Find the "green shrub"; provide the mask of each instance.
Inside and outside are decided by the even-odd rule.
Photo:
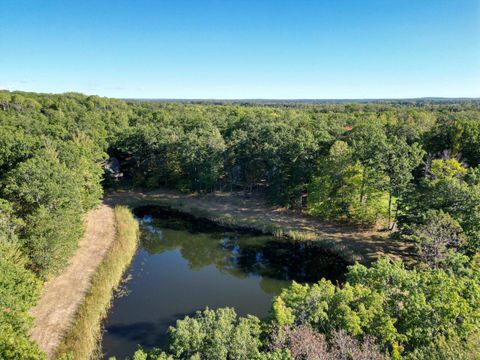
[[[401,349],[406,358],[419,359],[428,358],[433,348],[471,348],[474,335],[480,331],[480,279],[478,270],[465,277],[456,276],[439,269],[415,270],[406,270],[401,262],[392,262],[384,258],[375,263],[369,268],[358,264],[351,267],[347,275],[347,282],[341,287],[334,286],[330,281],[323,280],[313,285],[294,284],[283,292],[273,303],[273,319],[280,325],[304,323],[323,333],[329,334],[337,330],[345,330],[348,334],[361,337],[369,335],[374,336],[385,350],[394,352]]]
[[[25,268],[26,263],[26,259],[17,246],[12,243],[7,243],[4,239],[0,238],[0,359],[43,359],[45,356],[29,338],[29,330],[31,323],[31,319],[28,314],[28,310],[35,305],[40,293],[41,284],[36,278],[33,273]]]
[[[238,317],[232,308],[224,308],[213,310],[207,308],[202,312],[198,311],[194,317],[187,316],[182,320],[178,320],[175,327],[169,328],[169,346],[166,352],[156,350],[146,353],[140,349],[134,354],[134,360],[152,359],[156,360],[181,359],[200,359],[223,360],[231,359],[242,360],[255,359],[259,357],[261,344],[260,337],[261,331],[260,320],[254,316]]]

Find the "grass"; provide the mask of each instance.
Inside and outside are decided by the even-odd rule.
[[[132,208],[149,205],[154,205],[166,207],[183,213],[189,214],[199,219],[205,219],[225,227],[256,231],[266,234],[272,234],[279,237],[288,236],[288,234],[279,226],[270,221],[262,219],[244,219],[233,216],[231,214],[223,213],[201,206],[196,206],[195,204],[191,204],[188,200],[178,199],[161,198],[155,197],[156,198],[138,199],[134,198],[130,199],[125,199],[121,202]]]
[[[308,228],[303,229],[302,225],[292,226],[287,217],[281,221],[270,218],[261,214],[252,215],[233,214],[223,208],[210,207],[208,203],[203,203],[180,195],[174,192],[165,191],[147,192],[126,190],[124,195],[121,191],[112,193],[111,201],[115,204],[126,204],[132,208],[149,205],[156,205],[165,207],[189,214],[197,218],[209,220],[223,226],[234,229],[249,230],[266,234],[270,234],[276,237],[308,242],[313,241],[319,246],[337,255],[347,262],[352,264],[356,262],[367,264],[384,254],[392,255],[397,258],[401,256],[404,260],[408,256],[404,249],[397,249],[384,239],[386,234],[375,232],[375,239],[370,235],[363,235],[360,227],[358,233],[361,237],[356,237],[355,233],[350,231],[344,232],[341,224],[337,231],[331,231],[323,233],[318,233]]]
[[[308,231],[297,231],[291,230],[286,233],[286,236],[296,241],[313,241],[318,240],[318,236],[316,233]]]
[[[347,262],[352,264],[357,261],[365,262],[365,258],[362,255],[350,250],[344,245],[328,239],[322,238],[317,234],[311,231],[293,230],[287,230],[282,226],[266,219],[258,218],[254,219],[237,217],[227,213],[223,213],[216,211],[204,206],[194,204],[186,199],[174,199],[166,197],[160,197],[155,196],[151,197],[141,198],[135,197],[125,198],[121,201],[133,208],[146,205],[155,205],[167,207],[193,216],[200,219],[206,219],[222,226],[246,230],[250,230],[272,235],[279,238],[288,238],[297,241],[316,241],[318,245],[339,256]]]
[[[124,206],[116,206],[115,210],[116,226],[116,236],[114,242],[101,263],[92,279],[91,287],[79,308],[73,323],[57,350],[56,359],[71,359],[80,360],[100,357],[99,342],[101,338],[102,321],[106,315],[109,308],[115,291],[118,287],[124,273],[137,249],[139,230],[137,222],[128,208]]]

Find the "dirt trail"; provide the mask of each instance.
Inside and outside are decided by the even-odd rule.
[[[241,194],[219,193],[215,195],[201,196],[190,195],[168,190],[159,190],[152,192],[126,191],[109,194],[103,205],[88,214],[85,221],[86,227],[84,238],[80,241],[78,250],[72,258],[70,264],[62,274],[46,283],[38,305],[30,311],[35,320],[31,336],[47,354],[51,359],[62,337],[68,329],[80,304],[89,288],[91,279],[113,241],[115,236],[115,217],[112,204],[124,204],[135,206],[149,204],[166,205],[194,215],[225,223],[232,223],[241,227],[260,228],[264,225],[274,225],[286,232],[291,231],[314,235],[312,241],[324,242],[341,255],[350,260],[370,261],[384,254],[393,258],[405,258],[410,253],[405,244],[388,239],[385,233],[365,230],[354,227],[324,222],[312,217],[270,205],[260,198],[242,196]]]
[[[242,227],[260,228],[264,225],[273,225],[280,228],[285,232],[298,232],[309,235],[312,241],[321,241],[328,247],[349,261],[355,261],[368,262],[384,255],[389,256],[394,259],[408,258],[412,251],[402,242],[389,239],[386,232],[371,231],[352,226],[325,222],[311,216],[270,205],[263,199],[259,197],[248,197],[240,193],[219,193],[201,196],[181,193],[169,190],[157,190],[149,192],[131,191],[116,192],[109,194],[107,201],[112,204],[129,204],[133,206],[151,203],[156,203],[170,206],[179,210],[220,222],[237,224]]]
[[[75,254],[71,259],[70,263],[63,273],[47,282],[44,287],[39,303],[30,312],[35,319],[31,336],[47,354],[48,358],[52,358],[62,337],[68,329],[78,308],[90,286],[90,281],[101,261],[115,238],[115,217],[113,208],[107,205],[102,205],[88,213],[85,221],[86,229],[83,237]]]

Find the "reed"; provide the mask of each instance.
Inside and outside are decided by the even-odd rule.
[[[78,310],[73,323],[57,350],[56,359],[73,359],[78,360],[95,359],[101,356],[99,347],[102,330],[102,321],[105,317],[111,305],[113,296],[121,281],[124,273],[128,267],[137,249],[139,234],[139,228],[137,222],[128,208],[124,206],[116,206],[115,210],[116,224],[116,237],[111,247],[93,277],[91,286]]]

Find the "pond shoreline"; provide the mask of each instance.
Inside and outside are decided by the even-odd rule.
[[[130,210],[123,206],[116,206],[114,210],[115,214],[115,238],[92,277],[91,285],[76,313],[72,323],[55,352],[55,358],[62,358],[70,356],[75,359],[87,359],[100,357],[99,346],[102,336],[102,322],[111,306],[114,294],[118,287],[136,252],[139,238],[139,227]]]
[[[122,205],[132,208],[149,205],[160,206],[195,221],[206,221],[231,230],[261,234],[269,234],[297,241],[312,242],[351,264],[356,261],[367,263],[381,256],[389,256],[394,259],[405,258],[408,253],[403,245],[388,240],[386,234],[352,227],[325,223],[318,220],[283,209],[276,208],[257,199],[245,198],[232,194],[219,193],[215,196],[186,194],[170,190],[159,190],[150,192],[132,191],[116,191],[105,196],[103,208],[114,212],[114,208],[119,206],[130,214],[131,219],[123,219],[128,225],[124,232],[134,228],[134,234],[127,235],[128,250],[117,263],[116,271],[106,270],[111,262],[124,250],[120,251],[118,239],[121,238],[117,210],[115,208],[115,220],[111,226],[117,230],[114,240],[102,238],[106,244],[98,262],[92,267],[81,269],[90,284],[79,295],[62,309],[54,310],[62,312],[62,328],[54,332],[56,340],[34,339],[40,342],[54,342],[48,345],[41,345],[50,359],[63,354],[74,353],[79,359],[86,358],[94,351],[100,337],[101,320],[105,315],[111,303],[114,289],[116,288],[135,253],[138,241],[138,225],[129,210]],[[37,333],[53,333],[49,330],[40,324]],[[38,307],[32,312],[38,323]],[[99,221],[92,212],[90,222]],[[51,321],[53,315],[48,314],[46,323]],[[73,315],[65,315],[68,307]],[[69,286],[74,286],[75,281],[70,281]],[[96,234],[94,238],[105,236]],[[78,254],[71,259],[73,263]],[[102,226],[109,226],[106,221]],[[66,271],[59,276],[65,275]]]
[[[312,241],[339,256],[345,261],[352,264],[356,262],[367,264],[383,256],[387,256],[395,260],[399,259],[408,260],[411,251],[405,243],[388,239],[388,233],[364,229],[353,226],[324,222],[309,216],[273,206],[260,199],[240,196],[234,193],[216,193],[216,195],[205,195],[187,194],[172,190],[161,189],[153,191],[118,190],[107,194],[106,202],[113,205],[123,204],[132,208],[147,205],[158,205],[189,215],[195,218],[209,221],[230,229],[252,231],[258,233],[284,237],[300,241]]]
[[[29,311],[34,320],[31,332],[31,337],[46,354],[48,359],[53,358],[60,342],[76,317],[78,309],[84,301],[85,295],[91,286],[91,282],[104,258],[115,241],[115,218],[114,209],[108,205],[102,204],[97,208],[90,211],[85,218],[85,232],[77,250],[70,260],[69,264],[62,272],[45,283],[41,296],[36,306]]]
[[[335,283],[343,283],[347,265],[342,259],[312,242],[304,242],[244,231],[231,230],[210,221],[201,220],[190,215],[156,205],[136,206],[133,212],[140,225],[140,241],[139,248],[128,271],[129,280],[124,287],[123,296],[116,297],[105,321],[102,348],[105,360],[114,355],[119,360],[131,355],[139,345],[146,349],[166,346],[168,342],[168,328],[186,316],[190,316],[206,308],[214,309],[231,307],[241,316],[253,315],[263,319],[269,316],[273,299],[293,282],[313,284],[325,278]]]
[[[232,223],[224,224],[219,221],[215,221],[215,219],[204,216],[199,216],[195,215],[191,212],[183,211],[170,205],[154,204],[149,204],[147,205],[135,205],[132,209],[134,214],[138,209],[147,208],[152,208],[149,210],[154,211],[156,207],[161,214],[183,219],[189,222],[196,223],[204,225],[216,227],[220,229],[234,231],[238,233],[244,233],[260,235],[271,234],[258,228],[251,228]]]

